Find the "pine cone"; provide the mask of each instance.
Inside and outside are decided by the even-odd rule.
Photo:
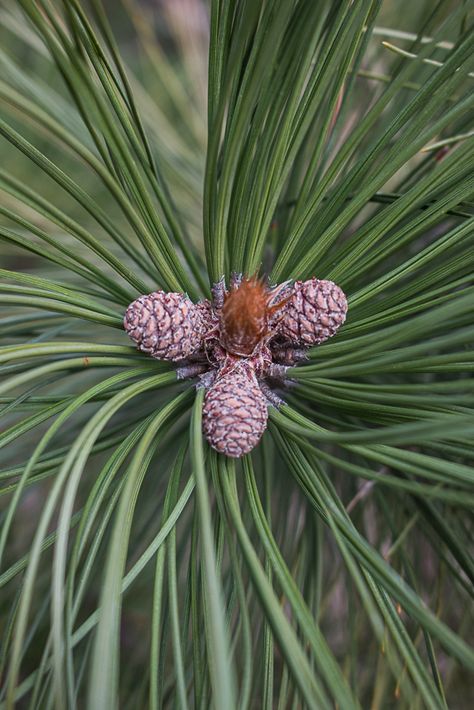
[[[308,347],[321,343],[335,334],[339,327],[344,323],[348,306],[346,296],[337,285],[330,281],[313,278],[306,281],[296,281],[293,286],[293,295],[285,307],[285,313],[278,325],[278,333],[296,345]]]
[[[203,432],[210,445],[217,451],[230,457],[238,458],[251,451],[257,444],[266,428],[268,415],[266,399],[259,387],[254,372],[244,367],[231,371],[218,377],[215,382],[206,393],[203,410]]]
[[[124,319],[124,327],[129,336],[135,341],[139,349],[157,359],[164,360],[178,361],[188,357],[201,348],[203,340],[207,327],[208,315],[211,311],[209,302],[204,301],[196,305],[183,293],[166,293],[162,291],[157,291],[147,295],[141,296],[128,306]]]

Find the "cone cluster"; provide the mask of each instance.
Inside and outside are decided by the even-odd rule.
[[[201,385],[207,388],[203,410],[203,432],[210,445],[219,453],[238,458],[248,453],[256,446],[267,426],[269,394],[267,378],[275,378],[276,373],[302,359],[306,350],[333,336],[346,319],[347,300],[342,290],[333,282],[314,278],[280,286],[272,289],[257,281],[236,276],[230,290],[226,291],[222,281],[213,289],[214,301],[204,300],[195,304],[184,294],[159,291],[139,297],[127,309],[124,319],[125,330],[140,349],[155,358],[179,363],[188,376],[200,375]],[[232,296],[239,306],[233,321],[229,321],[229,303]],[[258,330],[251,327],[254,322],[258,325]]]

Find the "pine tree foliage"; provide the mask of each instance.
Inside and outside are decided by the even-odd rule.
[[[390,708],[464,708],[472,705],[473,624],[474,244],[474,38],[472,2],[387,0],[163,0],[158,4],[128,0],[1,0],[0,5],[0,340],[0,521],[1,707],[50,708]],[[187,292],[194,301],[208,295],[212,283],[233,271],[268,274],[271,283],[314,276],[335,280],[349,296],[348,320],[334,339],[311,351],[308,361],[289,372],[294,383],[281,394],[287,404],[270,412],[270,426],[257,450],[238,462],[219,456],[202,442],[202,393],[192,381],[177,382],[173,367],[139,354],[122,331],[123,312],[132,299],[157,289]]]

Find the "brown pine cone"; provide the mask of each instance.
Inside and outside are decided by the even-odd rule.
[[[135,341],[139,349],[157,359],[164,360],[178,361],[188,357],[200,349],[207,329],[207,322],[210,311],[210,303],[205,301],[195,305],[185,294],[179,293],[157,291],[147,295],[141,296],[128,306],[124,319],[124,327],[129,336]]]
[[[250,452],[258,443],[267,426],[268,413],[266,400],[258,385],[255,374],[247,368],[242,367],[217,377],[216,381],[208,390],[205,397],[203,411],[203,432],[210,445],[217,451],[230,457],[238,458]]]
[[[348,306],[346,297],[342,290],[331,281],[313,278],[306,281],[296,281],[292,288],[293,294],[285,307],[285,313],[278,325],[278,333],[296,345],[306,347],[310,347],[324,341],[335,334],[339,327],[344,323]]]

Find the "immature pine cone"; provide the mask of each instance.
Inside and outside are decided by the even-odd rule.
[[[259,387],[254,372],[248,368],[241,367],[217,377],[215,382],[206,393],[203,410],[203,432],[210,445],[219,452],[231,457],[238,458],[250,452],[257,444],[266,428],[268,415],[265,397]]]
[[[285,338],[302,347],[309,347],[320,343],[333,336],[340,326],[344,323],[348,306],[346,297],[342,290],[332,281],[322,280],[314,278],[305,281],[296,281],[292,288],[293,294],[285,307],[285,313],[278,326],[278,332]]]
[[[210,311],[210,302],[202,302],[195,305],[185,294],[170,292],[157,291],[147,295],[141,296],[129,305],[125,314],[124,321],[124,327],[129,336],[135,341],[139,349],[157,359],[178,361],[188,357],[195,352],[200,349],[204,335],[207,329],[207,316]]]

